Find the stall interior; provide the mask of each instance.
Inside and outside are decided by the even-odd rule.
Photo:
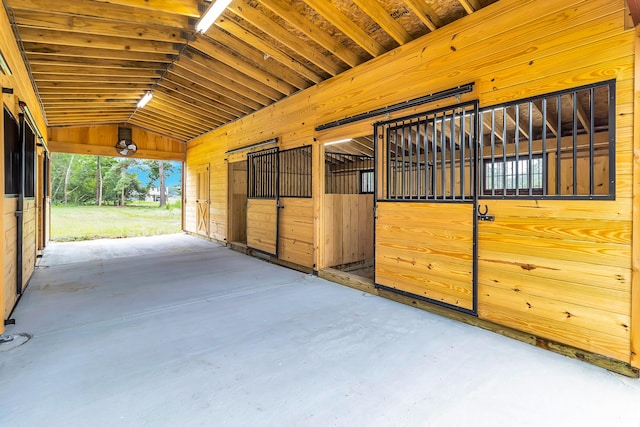
[[[325,183],[324,206],[325,241],[324,248],[325,264],[330,267],[373,281],[373,198],[375,179],[374,173],[373,136],[369,136],[343,140],[338,144],[325,145]]]

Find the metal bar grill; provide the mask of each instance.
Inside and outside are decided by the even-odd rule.
[[[474,197],[474,175],[475,165],[474,152],[477,103],[473,102],[376,124],[376,129],[383,128],[381,134],[386,140],[382,147],[384,152],[378,156],[379,170],[385,171],[387,184],[386,188],[378,188],[377,200],[412,201],[428,200],[433,201],[472,201]]]
[[[280,151],[278,154],[279,171],[278,178],[279,197],[286,197],[309,198],[312,196],[312,146],[304,146],[302,147]]]
[[[370,156],[349,154],[333,152],[325,152],[325,194],[350,194],[373,193],[374,183],[374,158]]]
[[[615,199],[615,81],[610,81],[495,106],[483,108],[480,113],[483,134],[478,138],[482,152],[479,160],[480,196],[492,198],[538,198]]]
[[[248,173],[248,198],[265,199],[273,199],[277,197],[277,187],[276,182],[277,166],[278,148],[273,148],[253,153],[247,153]]]

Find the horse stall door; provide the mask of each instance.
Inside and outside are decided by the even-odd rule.
[[[278,252],[278,188],[278,148],[274,148],[247,154],[247,178],[248,182],[247,193],[247,214],[246,230],[247,246],[273,256],[277,256]]]
[[[314,267],[314,217],[312,193],[312,146],[304,146],[279,152],[278,197],[277,209],[278,213],[278,231],[277,242],[279,259],[300,266],[310,268]]]
[[[474,160],[476,103],[468,103],[376,125],[376,171],[377,175],[375,235],[375,281],[378,288],[411,296],[468,313],[476,313],[475,287],[475,205]]]
[[[197,171],[197,176],[196,193],[197,191],[196,208],[197,233],[204,236],[209,236],[209,207],[210,203],[209,194],[209,165],[200,167]]]
[[[247,238],[247,161],[241,161],[229,163],[228,191],[229,190],[228,198],[229,202],[228,227],[228,241],[231,242],[246,244]]]

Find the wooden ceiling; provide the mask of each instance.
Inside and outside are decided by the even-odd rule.
[[[85,125],[114,123],[135,125],[183,141],[189,140],[365,62],[488,5],[497,0],[235,0],[205,34],[195,32],[195,24],[212,2],[200,0],[3,0],[44,108],[49,126]],[[153,91],[154,97],[145,107],[138,109],[136,105],[146,91]]]

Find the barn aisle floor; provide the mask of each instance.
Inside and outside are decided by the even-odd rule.
[[[253,258],[189,235],[51,244],[13,316],[17,325],[7,327],[6,334],[30,333],[33,338],[17,348],[0,345],[0,425],[5,426],[375,426],[640,426],[640,382],[485,331]]]

